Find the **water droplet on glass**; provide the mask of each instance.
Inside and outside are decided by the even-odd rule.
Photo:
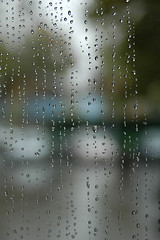
[[[98,126],[96,125],[94,125],[92,129],[93,131],[93,132],[97,133],[98,131]]]

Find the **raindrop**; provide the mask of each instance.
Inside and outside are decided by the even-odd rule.
[[[34,34],[34,30],[32,28],[31,30],[31,34]]]
[[[48,210],[46,211],[47,215],[50,214],[50,210]]]
[[[98,132],[98,127],[99,126],[95,125],[92,127],[93,132],[96,133]]]

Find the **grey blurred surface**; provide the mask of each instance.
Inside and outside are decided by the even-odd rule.
[[[118,239],[122,240],[135,239],[150,239],[159,240],[159,235],[158,231],[159,205],[158,193],[159,187],[159,167],[138,167],[135,172],[131,171],[124,172],[117,167],[106,167],[106,165],[84,164],[78,163],[78,159],[75,164],[73,164],[72,168],[62,165],[60,169],[51,168],[45,164],[46,173],[45,177],[40,175],[36,181],[22,182],[17,183],[13,180],[17,177],[17,173],[13,170],[11,175],[9,169],[1,174],[1,179],[0,230],[0,239],[23,239],[27,240],[36,239],[75,239],[79,240],[83,239],[87,240],[92,239],[109,239],[113,240]],[[43,172],[44,166],[36,167]],[[33,165],[29,166],[33,171]]]

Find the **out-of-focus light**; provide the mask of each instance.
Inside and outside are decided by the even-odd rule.
[[[50,152],[50,146],[48,143],[50,136],[46,128],[42,127],[40,130],[36,129],[36,126],[29,126],[22,129],[19,127],[14,127],[11,129],[9,125],[2,125],[4,126],[0,126],[0,145],[1,149],[4,149],[2,151],[6,152],[6,157],[16,159],[14,160],[23,159],[34,160],[38,159],[43,158],[49,154]]]
[[[87,131],[85,127],[79,127],[81,128],[75,130],[72,137],[69,139],[70,145],[71,146],[74,158],[79,160],[82,161],[88,161],[92,162],[95,160],[99,161],[110,162],[110,163],[116,159],[118,159],[117,158],[119,154],[119,146],[116,140],[111,137],[111,133],[107,130],[105,132],[97,126],[95,125],[89,127]]]

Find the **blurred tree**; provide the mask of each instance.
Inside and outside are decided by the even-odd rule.
[[[143,2],[146,8],[146,13],[144,17],[141,21],[136,24],[136,52],[137,50],[136,57],[136,66],[138,79],[140,80],[140,87],[139,87],[141,94],[144,94],[156,103],[160,100],[160,96],[159,92],[160,88],[160,67],[159,69],[160,61],[160,57],[159,59],[160,51],[160,44],[159,46],[160,38],[160,28],[159,30],[160,22],[160,17],[159,13],[160,5],[160,1],[158,0],[148,1],[150,0],[144,0]]]
[[[65,71],[67,67],[71,64],[72,60],[70,60],[68,50],[69,52],[69,47],[66,41],[61,37],[55,37],[54,32],[53,34],[48,31],[42,29],[37,31],[31,30],[30,34],[26,35],[25,40],[22,45],[7,48],[3,42],[0,47],[1,75],[1,83],[6,81],[8,90],[14,87],[19,86],[23,84],[22,78],[25,76],[28,83],[29,90],[27,90],[32,92],[31,85],[34,85],[35,72],[38,79],[37,83],[40,89],[43,88],[42,84],[44,80],[45,72],[47,76],[47,83],[53,83],[50,75],[54,72],[60,72]],[[13,81],[13,78],[15,78],[14,86],[12,86],[11,81]],[[49,85],[48,91],[51,90]]]
[[[14,113],[15,122],[19,122],[16,120],[21,118],[23,102],[27,103],[27,99],[32,98],[35,102],[35,96],[43,98],[48,93],[50,97],[54,97],[58,95],[61,90],[61,77],[67,69],[73,62],[73,56],[70,52],[70,45],[68,40],[62,35],[56,33],[45,24],[40,23],[42,25],[38,25],[36,29],[31,29],[30,32],[25,34],[23,39],[19,43],[11,45],[6,44],[5,40],[1,40],[0,49],[0,74],[1,96],[1,100],[6,101],[10,104],[6,104],[6,108],[10,107]]]
[[[135,104],[134,97],[140,98],[139,105],[143,105],[136,110],[140,119],[143,117],[145,105],[151,104],[154,112],[154,106],[158,107],[160,99],[159,88],[160,90],[160,81],[159,58],[160,48],[159,44],[160,38],[160,30],[159,32],[160,18],[159,12],[160,4],[160,0],[155,0],[151,1],[147,0],[135,1],[131,1],[102,0],[93,8],[90,15],[92,19],[100,19],[104,22],[103,27],[104,33],[109,24],[112,24],[112,30],[107,32],[110,37],[110,44],[108,40],[108,46],[106,45],[104,53],[105,61],[105,80],[104,84],[106,93],[114,98],[115,103],[115,110],[117,106],[117,115],[121,115],[124,104],[125,101],[129,107],[128,110],[131,120],[135,114],[134,107]],[[143,9],[138,9],[137,13],[137,3],[141,3]],[[119,33],[115,30],[119,28]],[[115,40],[119,37],[119,42]],[[147,112],[151,114],[151,109]],[[119,36],[122,32],[123,37]],[[145,8],[145,14],[142,12]],[[139,18],[138,13],[142,16]]]

